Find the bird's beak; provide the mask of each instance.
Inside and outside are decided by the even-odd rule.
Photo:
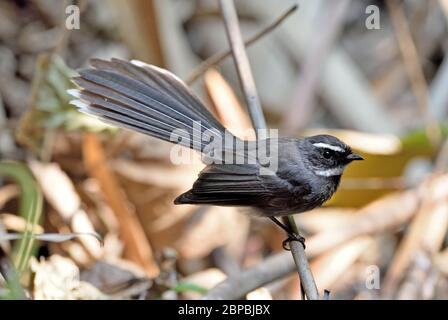
[[[363,160],[365,159],[361,156],[355,153],[351,153],[351,154],[347,156],[347,160],[351,161],[358,160]]]

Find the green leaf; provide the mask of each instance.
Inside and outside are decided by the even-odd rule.
[[[208,290],[205,288],[201,286],[191,283],[180,283],[175,287],[174,286],[173,290],[178,293],[186,292],[191,291],[197,292],[201,294],[205,294]]]
[[[13,250],[14,254],[14,263],[20,276],[26,269],[32,252],[35,239],[31,237],[32,231],[38,224],[42,215],[43,197],[41,192],[30,170],[23,163],[11,161],[0,161],[0,176],[11,179],[17,183],[21,189],[20,208],[20,214],[26,221],[26,225],[23,238],[16,243]]]

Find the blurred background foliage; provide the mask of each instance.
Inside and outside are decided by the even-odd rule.
[[[65,299],[182,299],[196,299],[220,282],[281,252],[283,233],[268,222],[235,208],[212,208],[172,205],[173,198],[190,187],[202,165],[175,166],[169,162],[170,145],[132,132],[111,127],[78,112],[70,104],[66,90],[74,86],[69,79],[92,58],[135,58],[169,69],[184,79],[227,127],[235,131],[251,128],[231,56],[201,72],[200,64],[229,48],[217,0],[112,0],[106,1],[4,0],[0,2],[0,251],[0,295],[6,298]],[[295,136],[328,133],[340,137],[368,160],[350,166],[336,195],[321,209],[295,217],[307,238],[307,249],[319,290],[329,289],[333,299],[372,299],[381,298],[448,299],[448,175],[447,115],[448,107],[448,0],[417,1],[329,0],[310,1],[240,0],[236,3],[244,38],[249,39],[298,2],[300,8],[248,47],[249,57],[269,127],[280,129],[280,135]],[[297,278],[293,273],[246,294],[246,299],[298,299]],[[80,29],[67,29],[67,5],[76,4],[80,10]],[[371,266],[378,266],[380,288],[368,289],[365,271]],[[378,9],[378,29],[366,27],[371,5]],[[100,234],[103,244],[90,235]],[[61,235],[85,235],[66,238]]]

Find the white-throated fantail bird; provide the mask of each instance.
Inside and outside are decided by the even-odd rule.
[[[362,160],[362,157],[352,152],[350,147],[335,137],[328,135],[320,135],[302,138],[268,138],[258,140],[254,143],[242,140],[228,133],[224,127],[178,77],[163,69],[137,61],[126,61],[115,59],[109,61],[93,59],[90,68],[80,70],[79,75],[72,80],[81,88],[68,91],[76,99],[70,102],[83,112],[97,117],[107,122],[170,142],[179,143],[202,153],[207,165],[200,173],[192,188],[175,199],[174,204],[193,204],[227,206],[243,206],[254,207],[263,215],[281,224],[275,217],[303,212],[320,206],[332,196],[338,187],[342,175],[346,166],[354,160]],[[271,163],[260,161],[258,154],[261,147],[270,149]],[[226,141],[225,145],[215,142],[224,136],[232,138],[231,145]],[[296,236],[283,225],[281,225],[292,237]],[[214,140],[214,148],[210,148],[210,140]],[[276,165],[271,165],[275,159]]]

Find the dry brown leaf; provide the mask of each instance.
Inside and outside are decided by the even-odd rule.
[[[323,295],[323,290],[326,289],[331,291],[333,285],[350,267],[374,241],[372,237],[366,236],[361,236],[349,241],[338,247],[318,257],[311,262],[311,266],[317,287],[321,290],[320,294]]]
[[[437,268],[446,276],[448,276],[448,248],[437,254],[434,258],[434,263]]]
[[[242,107],[232,88],[217,70],[213,69],[209,69],[204,75],[205,85],[211,100],[220,120],[227,129],[239,138],[252,140],[256,137],[249,117]]]
[[[185,226],[181,236],[176,241],[175,246],[181,256],[188,259],[193,259],[203,257],[207,255],[214,249],[222,245],[231,246],[237,245],[240,248],[247,234],[249,225],[249,217],[240,212],[236,208],[216,207],[211,207],[206,212],[200,213],[196,216],[191,217]]]
[[[319,233],[307,240],[307,256],[316,256],[334,247],[358,236],[380,233],[398,227],[407,221],[413,216],[417,209],[418,203],[418,197],[416,191],[411,190],[409,191],[399,192],[388,195],[371,203],[358,211],[348,222],[333,229],[324,231]]]
[[[20,194],[20,189],[17,185],[13,184],[14,185],[7,185],[1,188],[0,189],[0,208],[2,208],[6,203],[7,202],[16,197]]]
[[[138,59],[144,61],[148,61],[156,65],[164,66],[164,58],[160,36],[159,26],[157,22],[159,19],[157,10],[154,1],[143,0],[131,1],[117,1],[113,1],[118,24],[120,31],[123,35],[123,39],[132,50]]]
[[[185,190],[191,187],[197,177],[197,175],[204,166],[202,164],[194,165],[171,166],[156,164],[158,163],[149,163],[145,164],[122,159],[112,160],[111,165],[114,170],[124,177],[133,181],[149,185],[152,185],[160,188]]]
[[[71,222],[71,228],[74,232],[87,233],[93,234],[96,233],[92,224],[86,212],[81,209],[76,212],[73,216]],[[99,259],[103,254],[103,249],[99,241],[93,237],[82,237],[78,239],[84,245],[87,250],[95,259]]]
[[[96,233],[92,223],[88,217],[86,212],[81,208],[81,200],[72,182],[66,173],[62,170],[58,164],[54,163],[42,163],[35,161],[31,161],[29,165],[40,186],[41,187],[46,199],[59,214],[66,223],[71,226],[71,231],[79,233]],[[79,240],[85,247],[90,255],[96,259],[102,257],[102,249],[100,243],[92,237],[81,237]]]
[[[404,280],[397,290],[396,299],[401,300],[408,300],[425,299],[425,300],[433,298],[435,286],[434,279],[436,280],[437,276],[434,278],[435,273],[433,272],[432,263],[427,254],[421,251],[415,253],[409,268],[404,275]]]
[[[131,207],[112,170],[111,171],[105,157],[103,146],[95,134],[86,134],[83,146],[83,155],[86,167],[93,178],[97,179],[106,200],[120,223],[120,234],[125,244],[126,254],[130,259],[141,266],[146,272],[149,277],[154,277],[158,275],[159,269],[154,257],[152,249],[135,212]]]
[[[294,217],[301,229],[306,230],[311,233],[315,233],[327,230],[336,229],[337,227],[348,223],[348,219],[352,219],[354,216],[355,210],[346,208],[319,208],[314,210],[305,212]]]
[[[72,217],[79,209],[81,205],[81,201],[77,193],[73,184],[70,179],[57,163],[42,163],[35,161],[30,161],[29,165],[41,188],[47,200],[58,212],[63,218],[67,222],[71,221]]]
[[[83,267],[88,265],[92,262],[90,257],[85,248],[80,244],[74,241],[67,241],[60,244],[62,249],[66,252],[67,252],[71,259],[79,266]]]
[[[0,223],[4,224],[5,229],[16,232],[24,232],[29,226],[27,222],[23,217],[8,213],[3,213],[1,214],[0,215]],[[33,233],[37,233],[36,234],[44,232],[43,228],[39,225],[34,225],[32,230],[29,230]]]
[[[269,290],[265,287],[262,287],[250,292],[246,295],[246,299],[249,300],[273,300],[273,298]]]
[[[422,246],[424,250],[428,252],[433,254],[439,251],[442,246],[446,236],[446,232],[448,227],[448,199],[444,200],[431,207],[432,213],[428,218],[426,230],[422,236]]]
[[[448,226],[448,174],[429,177],[422,185],[420,190],[422,202],[417,214],[410,225],[409,229],[401,243],[393,260],[387,272],[384,282],[383,293],[386,297],[393,295],[404,275],[405,271],[418,251],[423,250],[434,255],[440,249]]]

